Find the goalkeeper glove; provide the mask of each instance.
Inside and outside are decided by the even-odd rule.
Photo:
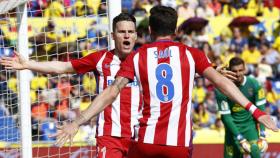
[[[259,148],[262,153],[266,152],[268,148],[268,144],[266,139],[265,138],[265,133],[266,132],[262,131],[260,133],[259,141],[258,139],[257,144]]]
[[[249,142],[240,134],[237,136],[237,140],[238,140],[243,151],[242,152],[250,153],[251,151],[251,146]]]

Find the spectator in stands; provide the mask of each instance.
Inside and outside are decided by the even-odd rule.
[[[201,48],[200,49],[204,52],[211,62],[214,62],[215,60],[215,56],[211,46],[208,42],[202,42]]]
[[[209,0],[204,0],[206,1],[201,1],[201,5],[200,3],[199,7],[196,8],[196,15],[197,17],[206,18],[210,18],[215,16],[213,15],[215,15],[213,10],[209,7],[208,2],[209,4]]]
[[[189,3],[189,7],[193,9],[193,10],[197,10],[196,9],[199,5],[199,0],[182,0]]]
[[[52,53],[57,53],[57,45],[56,43],[61,40],[55,31],[55,24],[53,20],[54,19],[49,19],[47,25],[40,30],[40,33],[32,37],[29,37],[29,42],[33,43],[34,49],[33,54],[37,56],[35,57],[40,60],[43,59],[47,58],[45,57]]]
[[[42,89],[46,89],[48,80],[46,76],[40,73],[38,73],[38,75],[32,78],[31,83],[31,89],[35,90]]]
[[[88,6],[87,3],[86,4],[84,0],[77,0],[72,6],[70,11],[72,16],[79,16],[92,15],[93,13],[93,9]]]
[[[102,16],[100,17],[104,16],[107,16],[107,8],[106,3],[107,5],[106,0],[101,0],[101,1],[98,8],[98,13],[97,11],[98,16]]]
[[[58,94],[57,90],[52,87],[52,85],[51,80],[48,80],[47,83],[47,88],[42,90],[42,94],[41,94],[45,99],[46,97],[46,101],[50,106],[54,106],[56,101],[58,98]]]
[[[88,73],[84,75],[83,78],[82,82],[84,90],[89,94],[90,94],[94,95],[96,92],[96,82],[95,77],[93,73]]]
[[[249,0],[243,0],[243,4],[241,8],[239,9],[238,10],[238,16],[256,16],[257,14],[257,8],[249,8],[248,5]]]
[[[265,31],[260,31],[259,33],[259,37],[257,39],[257,45],[259,49],[261,45],[266,43],[270,44],[269,40],[267,38]]]
[[[80,111],[81,112],[85,110],[90,106],[91,102],[91,100],[89,94],[85,94],[82,98],[79,109]]]
[[[264,7],[263,13],[263,17],[266,18],[276,18],[278,19],[280,17],[279,12],[279,8],[275,7],[274,5],[274,1],[272,0],[268,0],[268,6]]]
[[[215,97],[214,91],[208,91],[205,98],[204,104],[206,108],[211,114],[216,115],[217,113],[217,105]]]
[[[0,29],[0,57],[5,56],[12,56],[13,52],[13,49],[10,47],[8,47],[10,43],[10,41],[9,41],[7,36],[5,35],[4,31],[2,31],[1,27]]]
[[[131,14],[136,17],[145,17],[147,13],[147,11],[142,7],[142,3],[141,0],[136,0],[134,8],[132,10]]]
[[[70,92],[72,87],[66,76],[62,76],[62,77],[58,83],[57,86],[58,91],[59,89],[59,97],[63,99],[71,97],[70,96]]]
[[[221,4],[218,0],[210,0],[212,1],[208,3],[208,5],[213,11],[215,15],[216,16],[220,15],[222,7]]]
[[[248,43],[247,38],[243,37],[242,36],[240,29],[241,28],[235,27],[231,30],[233,30],[233,37],[230,42],[230,46],[228,47],[235,49],[236,53],[241,54],[244,49],[247,49],[248,45]]]
[[[228,43],[226,43],[226,41],[224,39],[223,35],[221,35],[219,36],[214,38],[214,42],[212,46],[212,47],[214,58],[217,58],[221,56],[219,55],[225,54],[226,50],[227,52],[228,47]]]
[[[65,8],[64,4],[63,6],[63,1],[61,0],[51,0],[53,1],[48,1],[48,5],[44,12],[44,17],[64,17],[66,13]]]
[[[47,5],[48,5],[46,1],[40,0],[30,0],[27,4],[28,12],[28,16],[31,17],[41,17],[44,15],[42,14],[45,9],[46,9]]]
[[[199,103],[195,108],[194,111],[193,116],[194,128],[196,127],[199,128],[206,128],[210,127],[210,118],[209,113],[205,107],[203,103]]]
[[[157,0],[153,2],[154,1],[147,0],[143,0],[142,4],[142,8],[144,8],[149,16],[150,11],[153,6],[159,5],[158,1]]]
[[[203,103],[203,102],[205,99],[206,95],[206,91],[203,85],[204,83],[204,79],[202,78],[197,78],[196,80],[196,84],[193,89],[192,94],[192,100],[194,104],[196,104]]]
[[[62,36],[59,37],[60,41],[59,45],[56,47],[58,47],[57,54],[62,55],[66,53],[67,52],[74,52],[76,48],[76,35],[74,35],[71,31],[67,30],[63,30],[62,33],[63,33]]]
[[[126,12],[130,13],[133,7],[133,1],[131,0],[122,0],[122,12]]]
[[[70,104],[69,98],[64,98],[60,97],[59,100],[56,101],[55,106],[55,110],[54,110],[55,112],[54,117],[59,121],[71,120],[72,119],[75,117],[75,113],[74,112],[70,110],[71,105]]]
[[[238,16],[237,10],[231,5],[227,4],[225,6],[224,4],[222,11],[222,15],[226,17],[234,17]]]
[[[191,17],[194,17],[195,15],[194,11],[190,6],[189,8],[189,4],[188,2],[184,2],[183,4],[179,6],[177,10],[178,16],[178,18],[181,18],[185,20]]]
[[[250,65],[258,64],[261,60],[261,54],[259,50],[257,49],[256,48],[256,42],[255,40],[251,40],[248,45],[248,49],[246,49],[242,52],[241,57],[247,65],[248,67],[248,63]]]
[[[276,65],[280,64],[280,56],[278,52],[276,50],[272,49],[270,43],[266,42],[262,44],[261,43],[260,50],[262,54],[262,57],[265,63],[268,64],[272,66],[276,66]]]
[[[38,95],[37,98],[37,102],[31,105],[31,110],[32,122],[39,123],[43,121],[49,117],[49,107],[50,105],[44,101],[47,99],[41,94],[41,90],[37,90],[36,93]]]

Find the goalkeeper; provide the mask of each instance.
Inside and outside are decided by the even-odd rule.
[[[243,158],[244,153],[250,154],[252,158],[261,158],[261,152],[265,152],[268,146],[265,138],[264,125],[260,124],[260,126],[257,122],[252,116],[253,115],[241,106],[232,101],[218,90],[216,88],[215,92],[218,105],[222,120],[225,126],[225,133],[224,154],[224,158]],[[243,94],[254,104],[261,110],[264,111],[266,101],[264,92],[263,88],[259,85],[258,81],[252,77],[245,76],[245,64],[243,60],[237,57],[235,57],[229,61],[229,70],[226,75],[223,73],[225,77],[226,76],[232,80]],[[223,72],[222,69],[220,72]]]

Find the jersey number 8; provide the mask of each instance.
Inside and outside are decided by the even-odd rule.
[[[173,73],[172,69],[169,64],[165,64],[159,64],[156,69],[155,71],[157,80],[158,81],[156,87],[156,92],[158,99],[162,102],[169,102],[173,99],[174,95],[174,86],[172,82],[171,83],[172,76],[173,78]]]

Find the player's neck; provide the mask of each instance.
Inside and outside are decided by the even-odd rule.
[[[119,51],[115,49],[114,50],[114,55],[118,56],[120,60],[124,60],[127,56],[127,54],[123,53],[122,53]]]
[[[169,40],[173,40],[173,36],[171,35],[167,35],[169,36],[159,36],[155,38],[155,41],[162,41]]]

